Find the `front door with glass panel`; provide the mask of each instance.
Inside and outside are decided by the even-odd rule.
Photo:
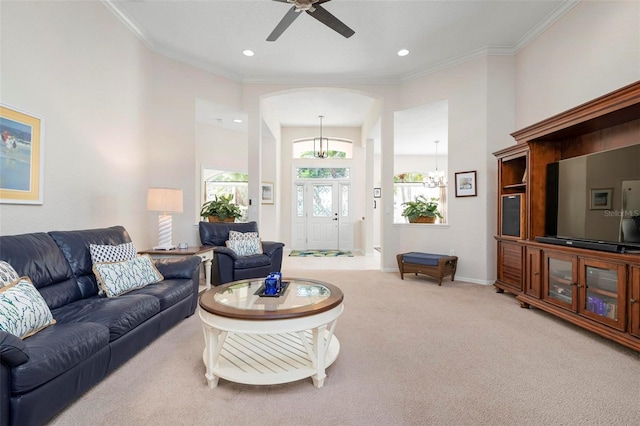
[[[295,185],[295,195],[297,199],[295,217],[292,229],[292,243],[295,249],[339,250],[351,250],[353,246],[353,226],[350,213],[350,185],[345,183],[326,181],[318,182],[300,182]]]

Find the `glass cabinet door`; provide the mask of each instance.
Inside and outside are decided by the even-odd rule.
[[[591,318],[621,330],[625,330],[625,291],[626,269],[625,265],[620,265],[588,259],[581,259],[580,282],[578,286],[581,300],[580,313]]]
[[[549,302],[558,306],[575,311],[577,311],[576,287],[577,285],[577,257],[553,253],[544,253],[544,272],[545,276],[544,283],[544,299]]]

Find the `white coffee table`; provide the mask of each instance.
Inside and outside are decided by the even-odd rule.
[[[239,383],[258,385],[286,383],[310,377],[317,388],[322,387],[326,376],[325,369],[335,361],[341,348],[334,331],[337,320],[343,311],[343,293],[335,286],[324,282],[295,278],[283,278],[283,282],[289,282],[286,292],[278,297],[261,297],[255,294],[263,284],[264,279],[243,280],[212,288],[201,295],[199,314],[202,321],[205,341],[203,360],[206,367],[206,377],[211,388],[216,388],[219,378]]]

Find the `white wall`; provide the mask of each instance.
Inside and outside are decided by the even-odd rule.
[[[148,142],[147,159],[149,166],[145,186],[169,186],[184,189],[184,213],[173,217],[173,241],[199,245],[198,227],[193,222],[199,211],[199,186],[193,184],[199,179],[200,169],[196,162],[196,98],[205,99],[237,109],[241,109],[241,86],[237,83],[153,53],[151,57],[151,68],[146,77],[149,82],[146,94],[149,107],[145,112],[145,130],[144,139]],[[150,221],[146,231],[149,235],[157,235],[157,225]],[[222,149],[218,155],[227,156]]]
[[[448,176],[448,156],[444,155],[438,155],[437,160],[435,155],[431,156],[427,155],[395,155],[394,166],[394,174],[397,174],[407,172],[427,172],[434,171],[437,165],[439,171],[445,173],[445,176]]]
[[[489,283],[495,275],[494,268],[490,268],[487,260],[496,254],[487,251],[488,240],[494,236],[487,234],[488,206],[495,203],[487,189],[497,184],[488,179],[489,159],[491,155],[488,148],[488,124],[487,70],[492,56],[465,63],[457,67],[439,72],[423,79],[405,84],[401,88],[403,108],[448,99],[449,109],[448,168],[449,195],[448,204],[449,221],[448,226],[393,225],[396,237],[391,244],[385,244],[385,248],[391,247],[391,253],[384,253],[384,269],[393,268],[395,254],[412,251],[449,254],[452,249],[459,258],[457,277],[476,282]],[[477,171],[478,197],[455,198],[455,172]]]
[[[148,107],[146,96],[151,71],[148,50],[99,2],[3,2],[1,18],[1,50],[2,58],[0,78],[2,102],[41,116],[45,119],[44,146],[44,203],[40,205],[0,205],[0,231],[1,235],[43,231],[94,228],[121,224],[128,229],[133,239],[144,246],[151,242],[146,232],[146,223],[153,219],[146,210],[147,177],[149,173],[148,148],[149,141],[145,131],[145,117]]]
[[[617,89],[640,79],[640,2],[636,1],[583,1],[574,8],[516,55],[516,122],[517,130]]]
[[[282,230],[289,221],[284,220],[283,214],[289,212],[288,206],[283,209],[283,198],[287,189],[281,187],[283,171],[281,166],[282,162],[281,146],[270,131],[269,126],[263,121],[261,140],[262,146],[262,175],[261,182],[271,182],[274,186],[274,204],[262,204],[260,211],[260,225],[259,229],[261,238],[266,241],[281,241]]]
[[[0,81],[2,89],[2,102],[45,117],[44,204],[40,206],[0,205],[0,231],[3,235],[39,231],[92,228],[121,224],[127,228],[138,248],[143,249],[155,243],[157,238],[157,214],[146,211],[146,194],[148,186],[165,186],[182,188],[184,192],[184,213],[173,217],[173,240],[198,243],[197,230],[193,222],[196,212],[196,175],[200,171],[195,166],[195,98],[200,97],[237,107],[241,104],[241,88],[239,84],[152,53],[100,2],[3,2],[1,21],[2,59]]]

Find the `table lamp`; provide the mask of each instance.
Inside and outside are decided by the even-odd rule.
[[[169,213],[183,213],[183,193],[181,189],[163,188],[148,188],[147,210],[161,212],[159,215],[159,242],[157,246],[153,247],[153,250],[170,250],[176,248],[172,243],[172,217]]]

